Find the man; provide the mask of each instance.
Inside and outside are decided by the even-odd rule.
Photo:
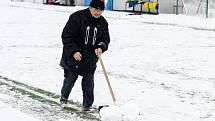
[[[74,1],[75,0],[70,0],[70,6],[75,6]]]
[[[71,15],[63,30],[62,36],[63,48],[63,52],[60,65],[64,68],[64,79],[63,86],[61,90],[61,98],[60,100],[61,104],[66,104],[68,100],[69,95],[74,85],[74,84],[78,77],[78,75],[82,75],[82,86],[83,96],[82,111],[89,111],[94,101],[94,73],[96,69],[96,64],[98,60],[98,56],[104,52],[108,49],[108,45],[110,41],[108,26],[108,23],[102,15],[104,8],[104,0],[92,0],[89,8],[82,10],[76,12]]]
[[[53,0],[55,1],[54,4],[59,5],[63,5],[68,6],[66,5],[75,6],[75,4],[74,0]]]

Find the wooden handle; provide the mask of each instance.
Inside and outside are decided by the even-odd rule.
[[[111,93],[112,99],[115,105],[116,100],[111,86],[107,73],[102,60],[101,55],[97,56],[99,57],[99,60],[102,67],[103,72],[105,76],[109,89],[110,93]]]

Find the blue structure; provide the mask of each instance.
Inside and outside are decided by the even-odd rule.
[[[91,1],[92,0],[84,0],[84,6],[89,6]]]
[[[105,9],[106,8],[108,10],[113,10],[113,0],[107,0],[106,5]]]

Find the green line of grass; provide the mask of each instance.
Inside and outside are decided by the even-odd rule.
[[[46,98],[38,95],[34,93],[23,89],[18,87],[18,86],[26,88],[30,90],[34,91],[43,95],[47,95],[45,96],[56,99],[59,99],[60,96],[55,94],[51,92],[46,91],[38,88],[33,87],[23,83],[10,79],[9,78],[0,76],[0,79],[2,79],[9,82],[13,83],[15,85],[11,85],[0,80],[0,85],[6,85],[10,91],[16,92],[17,93],[21,93],[21,94],[29,97],[33,99],[50,105],[54,105],[59,106],[60,109],[60,104],[57,102]],[[79,112],[78,110],[71,107],[65,107],[64,109],[70,112],[70,113],[74,113],[81,118],[86,119],[97,120],[99,121],[100,119],[96,117],[95,116],[90,114],[91,113]],[[77,107],[80,107],[80,104],[72,101],[69,101],[69,104],[73,105]],[[15,86],[16,84],[17,86]]]

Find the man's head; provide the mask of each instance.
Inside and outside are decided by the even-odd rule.
[[[99,18],[101,15],[105,7],[104,0],[92,0],[90,4],[90,11],[91,15],[95,18]]]

